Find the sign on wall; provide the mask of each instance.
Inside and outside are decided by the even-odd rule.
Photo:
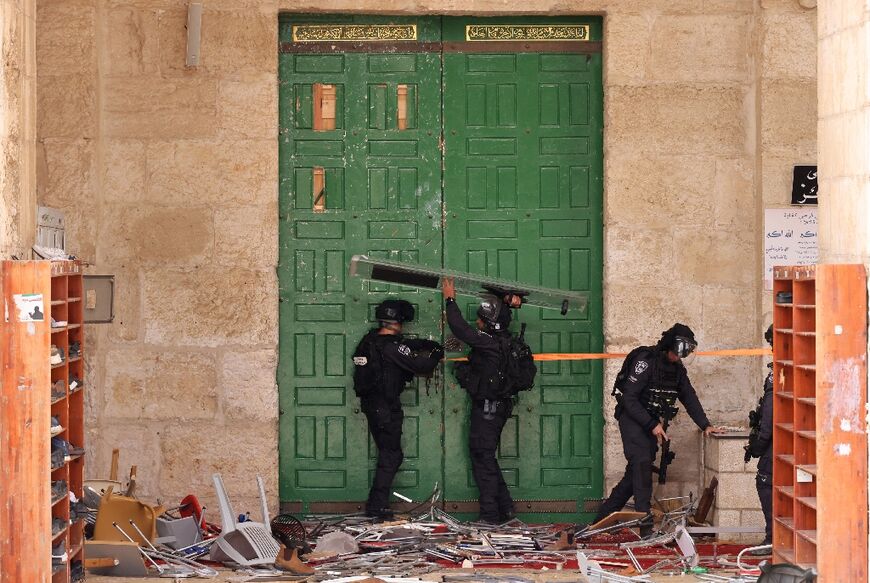
[[[817,208],[800,208],[766,209],[764,221],[764,267],[765,289],[772,290],[772,272],[774,266],[810,265],[818,262],[818,243]]]
[[[818,187],[817,166],[801,165],[794,166],[791,202],[792,205],[818,205]]]

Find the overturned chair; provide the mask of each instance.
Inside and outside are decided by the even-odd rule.
[[[221,533],[216,542],[211,546],[210,559],[224,563],[234,563],[243,567],[273,565],[280,548],[271,533],[264,484],[261,477],[257,476],[262,516],[262,523],[250,521],[237,522],[220,474],[214,473],[213,478],[220,507],[222,528]]]

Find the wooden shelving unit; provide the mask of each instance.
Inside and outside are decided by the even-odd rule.
[[[83,280],[81,263],[74,261],[1,261],[0,266],[0,285],[6,316],[0,319],[0,369],[2,376],[0,387],[0,428],[0,532],[0,583],[37,582],[70,583],[72,561],[84,562],[84,517],[70,521],[70,492],[80,501],[83,493],[84,455],[61,456],[52,462],[53,436],[76,446],[84,446],[84,375]],[[57,565],[53,565],[52,552],[61,542],[68,559]],[[63,351],[62,361],[52,363],[52,345]],[[52,484],[61,480],[68,486],[56,495],[52,495]],[[52,430],[51,417],[57,418],[60,427]]]
[[[786,562],[817,568],[823,581],[866,581],[867,553],[867,437],[863,409],[866,402],[867,286],[865,270],[861,265],[818,265],[774,268],[774,407],[773,530],[774,562]],[[791,293],[790,301],[782,296]]]
[[[51,284],[50,321],[67,322],[63,325],[51,324],[51,344],[61,349],[64,356],[62,363],[51,365],[51,386],[62,385],[65,395],[53,399],[51,405],[51,416],[58,418],[64,430],[59,436],[73,446],[84,447],[84,314],[82,265],[76,261],[51,261]],[[70,522],[70,497],[68,495],[52,503],[52,519],[60,518],[68,525],[64,531],[51,537],[53,546],[63,539],[68,556],[67,563],[53,569],[52,582],[57,583],[70,581],[70,567],[73,561],[84,561],[84,520],[80,519]],[[79,501],[83,496],[83,486],[85,455],[71,456],[62,466],[52,470],[51,481],[65,480],[69,489]]]

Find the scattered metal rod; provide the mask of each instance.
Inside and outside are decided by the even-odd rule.
[[[139,551],[157,570],[161,575],[163,572],[163,567],[159,565],[140,547],[138,543],[123,530],[123,528],[115,522],[112,522],[112,526],[117,530],[130,542],[136,544]]]

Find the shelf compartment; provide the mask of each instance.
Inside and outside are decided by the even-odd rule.
[[[791,517],[774,517],[775,522],[781,526],[791,531],[794,531],[794,519]]]
[[[779,550],[774,550],[773,554],[774,562],[782,562],[794,564],[795,562],[795,554],[793,549],[777,549]],[[777,558],[781,560],[777,561]]]
[[[62,530],[57,533],[52,535],[52,542],[54,543],[62,537],[64,537],[67,533],[69,529],[69,525],[66,525]]]
[[[790,497],[794,497],[794,486],[776,486],[775,488],[777,492],[786,496]]]
[[[797,435],[803,438],[812,440],[816,440],[816,430],[798,430]]]
[[[817,498],[814,496],[802,496],[797,498],[798,503],[811,509],[816,510],[817,508]]]
[[[817,476],[817,464],[801,464],[796,467],[810,474],[815,477]]]
[[[792,423],[776,423],[776,428],[784,430],[790,432],[794,432],[794,427]]]
[[[816,398],[814,397],[798,397],[797,401],[808,406],[810,406],[815,407],[816,403]]]
[[[794,455],[792,454],[781,454],[776,456],[776,459],[782,462],[792,465],[794,465]]]

